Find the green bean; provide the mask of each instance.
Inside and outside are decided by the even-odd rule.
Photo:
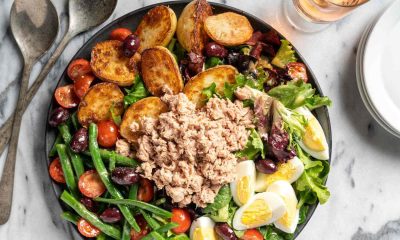
[[[91,212],[85,208],[85,206],[81,203],[69,193],[67,191],[63,191],[63,192],[60,197],[63,202],[76,211],[76,213],[96,227],[101,231],[109,236],[114,238],[116,239],[120,239],[121,235],[121,234],[120,230],[111,225],[106,224],[99,219],[96,214]]]
[[[116,161],[116,157],[114,153],[109,160],[109,170],[112,171],[115,169]]]
[[[165,240],[165,238],[159,233],[155,231],[150,232],[148,235],[147,235],[140,240]]]
[[[80,126],[77,116],[77,112],[75,111],[71,116],[71,121],[73,126],[76,132],[78,130]]]
[[[136,200],[126,199],[111,199],[99,198],[95,198],[94,200],[99,202],[103,202],[113,204],[120,204],[137,207],[153,213],[162,217],[166,218],[170,218],[172,217],[172,213],[163,209],[148,203]]]
[[[130,226],[126,220],[124,223],[122,236],[122,240],[130,240],[130,230],[131,230]],[[131,185],[129,191],[128,198],[131,199],[136,200],[137,196],[138,187],[138,183],[134,183],[136,184]]]
[[[75,225],[77,225],[78,220],[79,222],[79,217],[76,215],[70,212],[66,212],[68,211],[64,212],[61,215],[61,216],[63,219],[72,223]]]
[[[100,233],[96,238],[96,240],[106,240],[107,238],[107,237],[104,233]]]
[[[99,149],[97,141],[97,133],[98,135],[97,124],[91,123],[89,127],[89,148],[95,168],[97,171],[102,181],[113,198],[118,199],[123,199],[122,194],[118,190],[111,182],[109,178],[109,175],[101,158]],[[121,212],[125,218],[133,228],[135,231],[139,232],[140,228],[132,214],[127,206],[122,205],[118,205]]]
[[[174,236],[170,238],[167,239],[171,240],[190,240],[188,236],[185,234],[181,234]]]
[[[67,150],[68,154],[71,158],[72,164],[74,168],[76,176],[77,176],[78,179],[84,172],[84,169],[83,162],[79,154],[74,153],[68,146]],[[72,138],[72,136],[69,130],[69,129],[68,125],[64,124],[61,124],[58,128],[65,143],[65,144],[69,145]]]
[[[169,231],[173,229],[174,228],[179,226],[180,225],[174,222],[170,222],[164,225],[159,227],[160,228],[155,229],[156,231],[160,233],[164,233]]]
[[[148,224],[153,230],[157,230],[156,229],[160,228],[160,224],[145,211],[141,209],[139,209],[140,213],[141,213]]]
[[[66,184],[68,188],[74,196],[78,196],[77,185],[76,179],[75,179],[73,171],[70,160],[67,154],[66,149],[67,149],[66,145],[62,144],[57,144],[56,147],[60,161],[62,168]]]
[[[139,165],[136,160],[133,159],[128,157],[123,156],[119,154],[115,153],[115,151],[112,151],[104,149],[99,149],[101,158],[105,161],[109,162],[110,158],[113,156],[115,156],[116,165],[126,166],[131,167],[135,167],[139,166]],[[90,152],[88,151],[84,151],[83,153],[84,155],[91,156]]]
[[[52,147],[50,151],[48,156],[51,157],[53,157],[57,155],[57,152],[56,145],[62,143],[62,138],[60,134],[58,134]]]

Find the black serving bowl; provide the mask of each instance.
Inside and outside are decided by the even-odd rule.
[[[184,7],[187,5],[188,1],[170,1],[147,6],[131,12],[113,21],[104,27],[91,37],[77,52],[72,59],[80,58],[89,59],[92,47],[97,43],[108,39],[111,31],[116,28],[123,27],[134,30],[136,28],[143,17],[150,9],[158,5],[166,5],[173,9],[178,17],[179,17]],[[263,32],[273,29],[269,24],[254,16],[241,10],[226,5],[210,2],[213,8],[213,13],[220,13],[230,11],[241,14],[247,17],[254,29]],[[330,121],[328,111],[326,107],[322,107],[314,111],[314,112],[324,131],[328,142],[331,158],[332,146],[332,138]],[[55,140],[56,134],[56,129],[47,125],[46,129],[45,138],[46,147],[45,148],[47,161],[49,165],[51,159],[47,156]],[[315,88],[317,93],[323,96],[322,91],[314,75],[305,60],[295,48],[295,50],[300,59],[307,67],[309,78],[308,82]],[[299,235],[312,216],[318,205],[319,204],[313,204],[309,209],[305,222],[297,227],[295,234],[295,238]],[[70,83],[67,74],[67,70],[66,68],[60,78],[57,86],[61,86]],[[60,196],[63,189],[60,185],[53,183],[54,192],[57,196]],[[47,120],[53,108],[54,102],[51,102],[49,108]],[[275,29],[282,38],[283,36],[279,32],[279,30]],[[60,200],[60,204],[64,209],[64,206]]]

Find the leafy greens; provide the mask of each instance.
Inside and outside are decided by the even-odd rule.
[[[143,81],[139,75],[136,75],[135,84],[131,87],[133,88],[129,89],[125,88],[127,95],[124,96],[124,104],[125,108],[134,103],[148,96],[150,96],[150,94],[144,85]]]
[[[265,158],[265,151],[263,142],[259,134],[255,129],[251,129],[249,138],[245,148],[243,150],[236,152],[236,156],[241,158],[244,157],[248,159],[253,160],[260,155],[261,155],[262,158]]]
[[[281,39],[281,45],[277,53],[273,59],[272,59],[271,63],[276,66],[281,68],[285,68],[286,65],[291,62],[296,62],[297,60],[295,55],[295,51],[293,50],[291,45],[289,42],[289,41],[283,39],[282,41]]]

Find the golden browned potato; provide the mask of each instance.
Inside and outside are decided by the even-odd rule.
[[[183,90],[189,100],[195,103],[197,108],[202,107],[205,103],[206,97],[202,94],[203,89],[209,87],[212,83],[216,83],[216,92],[222,95],[223,93],[225,83],[231,83],[231,84],[235,83],[235,75],[239,72],[233,66],[229,65],[221,65],[206,70],[198,74],[188,81]]]
[[[180,44],[189,52],[194,52],[200,54],[204,48],[207,41],[208,37],[204,30],[204,21],[207,17],[212,15],[212,9],[206,0],[194,0],[187,5],[182,12],[178,20],[177,29],[177,37]]]
[[[151,47],[160,46],[165,46],[169,43],[176,31],[177,19],[175,14],[173,10],[166,6],[161,5],[153,8],[147,13],[141,21],[135,33],[137,34],[140,39],[140,45],[138,50],[140,53],[144,50]]]
[[[204,28],[208,35],[211,39],[220,44],[226,46],[235,46],[243,44],[252,37],[253,29],[248,19],[244,16],[236,13],[230,12],[226,12],[217,15],[211,16],[206,19],[204,23]]]
[[[94,74],[99,78],[104,81],[118,84],[120,86],[129,86],[133,84],[137,70],[129,64],[130,59],[124,56],[122,51],[122,47],[123,43],[117,40],[109,40],[103,42],[97,43],[93,48],[91,54],[91,67]]]
[[[140,130],[140,118],[145,117],[149,117],[156,118],[162,113],[167,111],[168,109],[167,105],[163,102],[162,102],[160,98],[156,97],[148,97],[143,99],[142,99],[137,102],[133,104],[125,111],[120,127],[120,132],[121,136],[131,143],[136,143],[141,134],[139,131],[133,131],[132,123],[137,123],[138,130]]]
[[[120,89],[117,84],[111,83],[105,83],[103,82],[92,86],[83,98],[79,105],[77,115],[80,124],[85,127],[89,125],[92,122],[96,123],[102,120],[106,120],[111,118],[110,108],[114,106],[113,110],[115,115],[121,115],[124,110],[124,103],[123,101],[124,95]]]
[[[183,88],[183,81],[176,61],[173,56],[167,48],[159,46],[155,47],[149,48],[142,52],[141,63],[141,71],[143,80],[147,88],[152,95],[159,96],[163,95],[163,88],[168,87],[175,94],[181,92]]]

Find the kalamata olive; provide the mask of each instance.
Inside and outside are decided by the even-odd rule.
[[[231,65],[236,66],[237,62],[238,64],[239,54],[240,56],[239,52],[230,51],[228,54],[226,59],[228,64]]]
[[[121,220],[122,216],[122,215],[119,209],[114,207],[110,208],[108,208],[103,211],[103,213],[99,216],[104,222],[109,223],[115,223]]]
[[[139,174],[136,173],[135,168],[125,167],[117,167],[112,171],[111,176],[112,181],[120,185],[131,185],[139,181]]]
[[[260,172],[266,174],[271,174],[277,171],[277,167],[275,163],[271,160],[268,159],[264,160],[257,160],[255,164],[256,165],[256,169]]]
[[[210,57],[218,57],[222,58],[226,57],[228,53],[227,49],[223,46],[218,44],[215,42],[210,42],[206,45],[205,49],[206,55]]]
[[[235,234],[231,227],[226,223],[217,223],[214,228],[219,237],[223,239],[224,240],[237,240],[238,238]]]
[[[90,211],[95,212],[97,207],[96,202],[95,202],[90,198],[84,197],[79,201]]]
[[[244,71],[248,69],[250,63],[250,59],[251,60],[249,55],[240,54],[236,66],[239,71]]]
[[[70,147],[73,152],[78,153],[82,152],[86,150],[88,146],[88,132],[86,128],[82,128],[78,130],[73,136],[70,143]]]
[[[133,34],[131,34],[126,37],[123,43],[123,50],[124,56],[128,57],[132,57],[136,52],[138,49],[140,45],[140,41],[139,37]]]
[[[50,117],[49,122],[50,126],[55,127],[56,127],[61,124],[67,121],[70,116],[69,111],[61,107],[57,107],[52,113]]]
[[[188,64],[188,68],[190,72],[192,75],[196,75],[198,73],[202,71],[204,63],[205,58],[201,55],[197,54],[193,52],[189,52],[191,53],[188,53],[189,60]]]

